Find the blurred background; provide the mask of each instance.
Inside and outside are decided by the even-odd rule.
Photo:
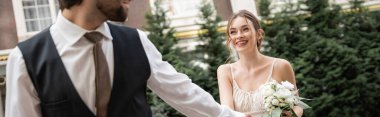
[[[229,51],[225,46],[227,21],[232,14],[244,9],[250,11],[260,19],[265,32],[264,44],[262,52],[267,55],[286,59],[291,62],[295,72],[300,95],[313,100],[306,101],[312,108],[304,111],[304,117],[330,116],[370,117],[379,116],[380,95],[380,0],[135,0],[131,2],[128,20],[117,24],[137,28],[146,32],[149,38],[163,55],[163,59],[171,63],[177,70],[186,74],[197,84],[213,95],[215,99],[219,100],[216,72],[217,67],[222,64],[233,62]],[[59,10],[57,0],[0,0],[0,105],[0,117],[4,115],[5,68],[8,55],[11,49],[15,47],[17,43],[24,41],[54,23]],[[182,117],[183,115],[174,110],[150,91],[148,91],[149,99],[154,117]]]

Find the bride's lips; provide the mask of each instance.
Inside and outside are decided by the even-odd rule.
[[[245,46],[248,42],[248,40],[239,40],[235,42],[235,45],[241,47],[241,46]]]

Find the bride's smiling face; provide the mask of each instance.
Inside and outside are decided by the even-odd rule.
[[[257,50],[257,48],[256,32],[252,24],[252,22],[243,17],[237,17],[231,22],[231,26],[229,28],[229,36],[231,40],[231,42],[230,42],[236,50],[238,52],[248,51]]]

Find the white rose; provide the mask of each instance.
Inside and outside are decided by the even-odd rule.
[[[276,99],[272,100],[272,102],[273,105],[278,105],[279,103],[280,102]]]
[[[284,107],[288,104],[284,103],[280,103],[279,105],[280,107]]]
[[[265,98],[266,103],[267,102],[270,102],[276,97],[272,96],[267,96],[269,97]]]
[[[269,86],[265,86],[263,90],[264,90],[264,94],[262,95],[267,96],[274,95],[272,94],[276,91],[271,87]]]
[[[271,101],[271,99],[267,98],[264,100],[264,103],[270,103]]]
[[[273,111],[276,107],[275,106],[271,106],[270,110]]]
[[[279,98],[281,99],[278,99],[280,103],[285,102],[285,99],[283,98]]]
[[[273,94],[274,95],[278,98],[286,98],[290,96],[291,96],[291,91],[290,93],[289,89],[281,88],[283,89],[280,89]]]
[[[271,85],[277,84],[276,80],[273,80],[273,79],[269,81],[268,84]]]
[[[268,107],[272,106],[272,102],[273,98],[269,98],[271,97],[267,98],[264,100],[264,104],[267,105],[268,105]],[[267,107],[266,106],[266,108],[267,108]]]
[[[284,88],[286,88],[280,84],[277,83],[276,86],[276,90]]]
[[[284,82],[283,80],[281,83],[282,87],[283,86],[286,88],[291,90],[294,89],[294,85],[287,81]]]
[[[264,107],[267,109],[270,108],[271,104],[270,106],[270,103],[265,103]]]

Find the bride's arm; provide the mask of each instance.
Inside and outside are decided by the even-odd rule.
[[[218,67],[217,71],[218,87],[219,87],[220,99],[221,105],[224,105],[234,110],[233,98],[232,94],[232,80],[231,76],[230,65],[222,65]]]
[[[275,72],[276,70],[278,71],[273,73],[274,78],[278,78],[278,81],[288,81],[294,85],[297,91],[295,76],[293,69],[291,65],[288,61],[283,59],[279,59],[277,65],[275,67]],[[301,117],[303,113],[303,109],[301,107],[295,106],[294,105],[293,109],[295,113],[296,113],[298,117]],[[298,92],[295,94],[298,95]]]
[[[293,109],[297,115],[297,117],[301,117],[303,114],[303,109],[302,108],[298,106],[294,106]]]

